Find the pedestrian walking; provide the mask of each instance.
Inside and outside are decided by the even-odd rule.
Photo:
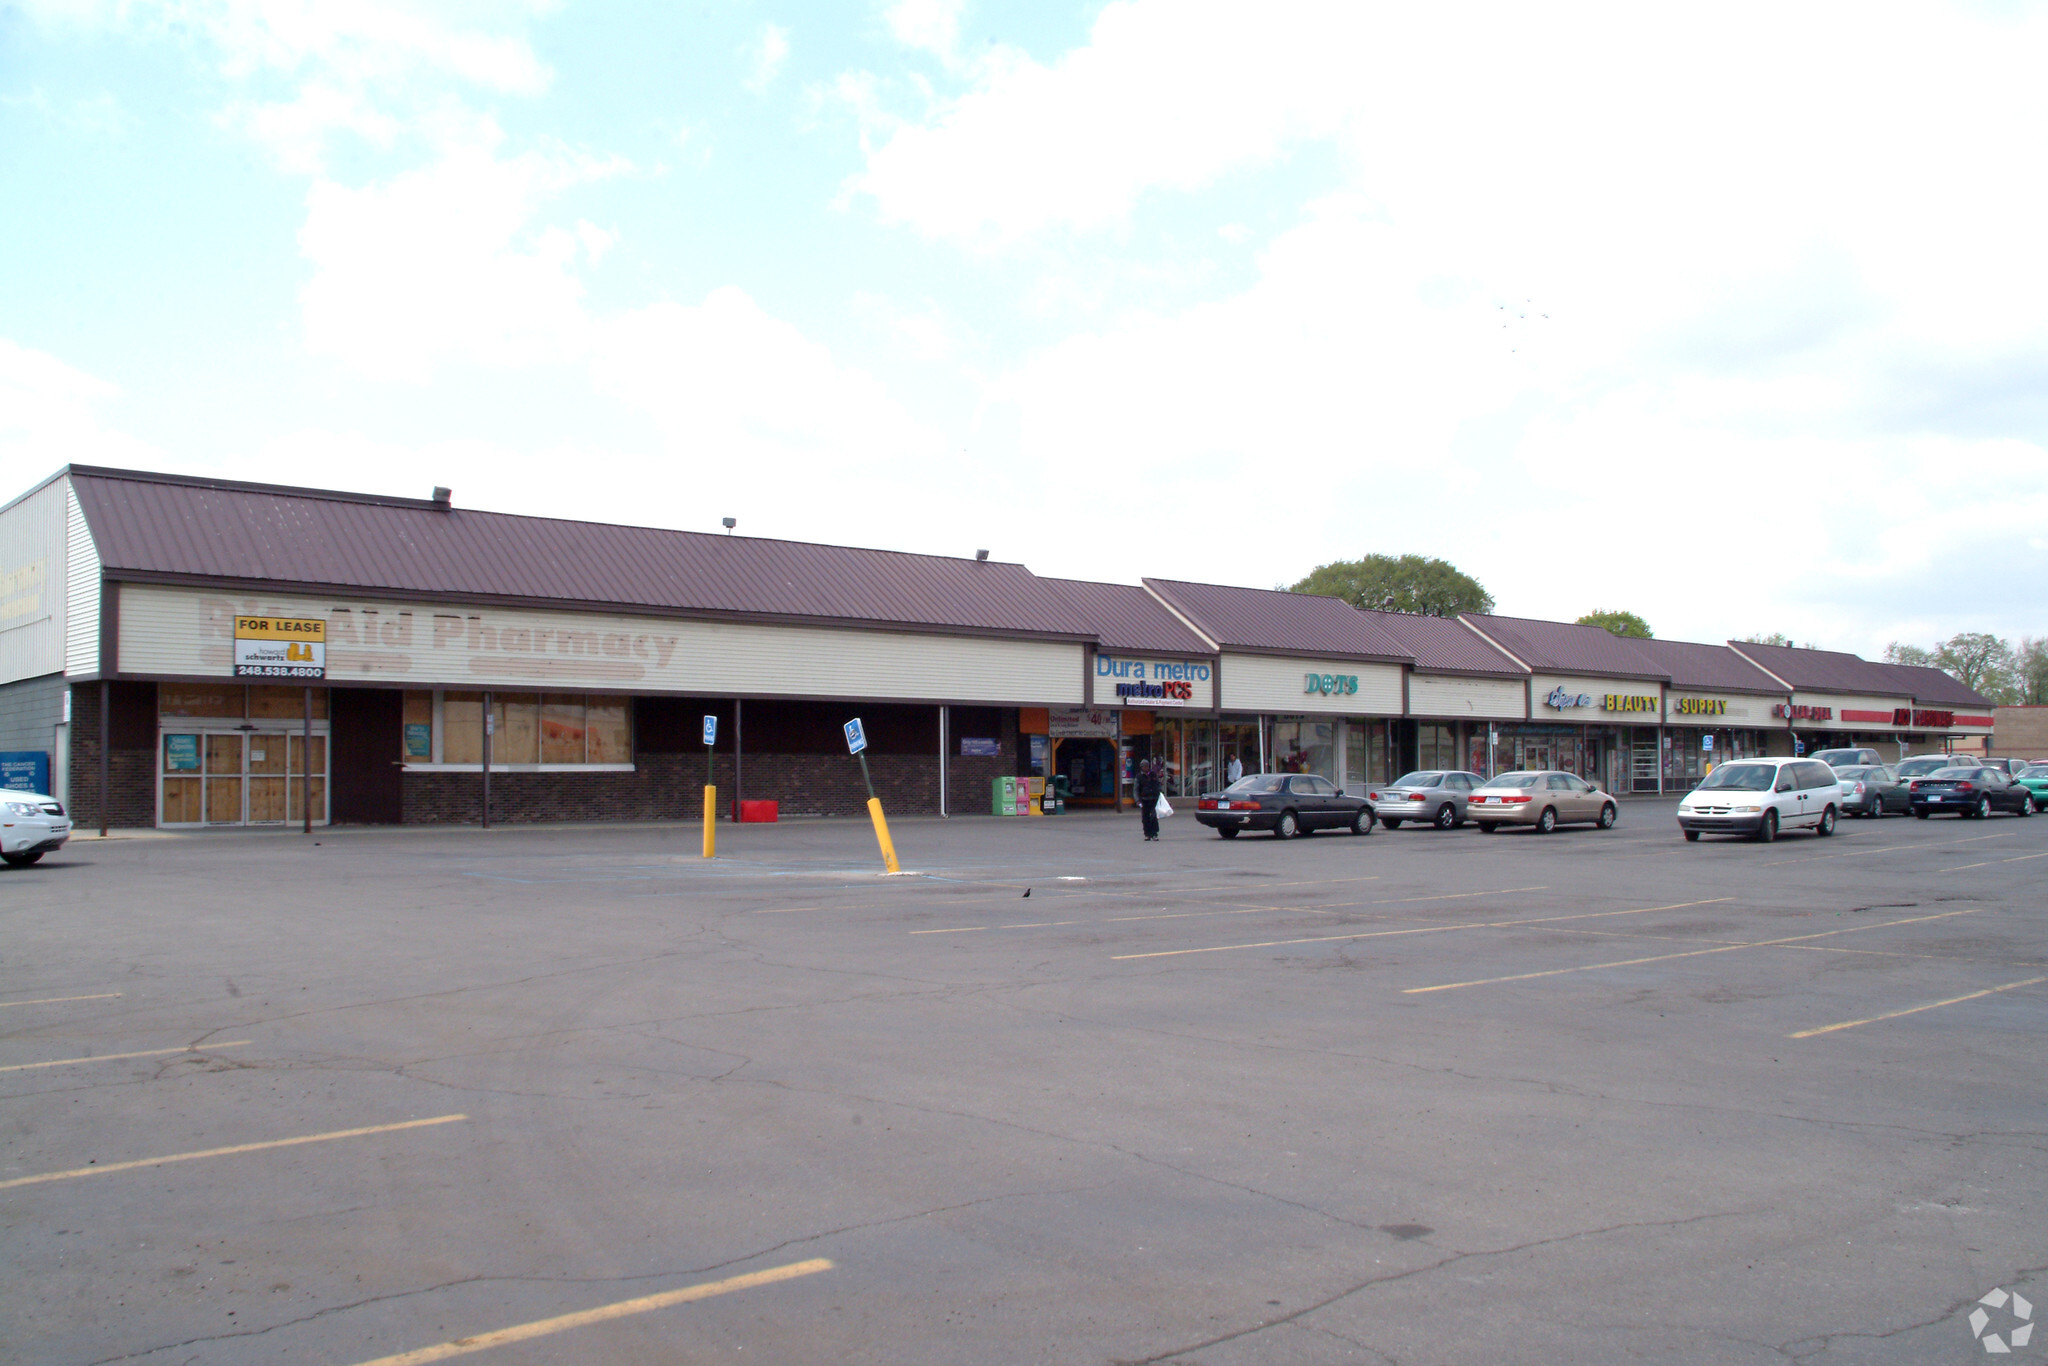
[[[1159,822],[1155,806],[1163,791],[1158,766],[1154,763],[1148,762],[1140,766],[1136,790],[1137,799],[1142,818],[1143,836],[1146,841],[1158,840],[1159,835]]]
[[[1227,775],[1227,785],[1234,785],[1243,777],[1243,766],[1239,755],[1233,754],[1228,763],[1226,771]]]

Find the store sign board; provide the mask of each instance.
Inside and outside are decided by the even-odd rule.
[[[405,753],[408,760],[426,762],[432,759],[431,727],[430,723],[406,723],[404,727],[404,739]]]
[[[1718,716],[1727,714],[1728,706],[1727,699],[1699,697],[1680,697],[1673,700],[1673,714],[1684,716]]]
[[[1562,686],[1558,686],[1545,696],[1544,703],[1555,710],[1565,710],[1581,708],[1590,708],[1593,704],[1593,696],[1587,693],[1575,693]]]
[[[1359,677],[1355,675],[1309,673],[1305,675],[1304,693],[1337,696],[1356,695],[1359,687]]]
[[[1654,713],[1660,709],[1659,697],[1651,695],[1604,694],[1602,701],[1602,710],[1613,713]]]
[[[1208,687],[1213,671],[1209,662],[1135,657],[1098,653],[1095,657],[1095,691],[1097,699],[1106,702],[1112,695],[1119,704],[1136,704],[1148,707],[1208,705]]]
[[[1834,709],[1829,706],[1818,706],[1799,704],[1775,704],[1771,709],[1771,715],[1781,719],[1815,721],[1832,721],[1834,717]]]
[[[1000,756],[1000,741],[994,738],[961,737],[960,748],[961,757],[981,757],[994,758]],[[1044,737],[1032,736],[1033,740],[1040,740]]]
[[[195,734],[167,734],[163,737],[164,753],[164,771],[168,773],[199,772],[201,767],[199,736]]]
[[[1048,735],[1055,738],[1098,737],[1114,737],[1120,733],[1119,713],[1115,709],[1055,708],[1048,711]]]
[[[321,679],[325,678],[326,623],[325,619],[248,615],[234,617],[234,677]]]

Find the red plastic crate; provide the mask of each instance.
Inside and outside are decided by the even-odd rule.
[[[740,822],[745,823],[774,823],[778,821],[778,802],[771,800],[743,800],[739,803],[740,811]]]

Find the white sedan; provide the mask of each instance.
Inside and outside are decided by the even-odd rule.
[[[45,854],[61,848],[70,836],[72,823],[61,803],[48,795],[0,789],[0,857],[10,866],[21,867],[34,864]]]

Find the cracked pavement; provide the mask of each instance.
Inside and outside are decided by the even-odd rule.
[[[1995,1285],[2044,1303],[2042,1034],[2048,935],[2042,923],[2048,820],[1847,822],[1833,840],[1679,844],[1667,803],[1631,802],[1618,829],[1544,836],[1425,830],[1223,842],[1178,817],[1148,846],[1131,817],[898,822],[906,878],[880,878],[865,822],[722,828],[718,861],[703,863],[692,827],[270,832],[80,842],[34,869],[0,871],[0,1067],[178,1047],[192,1052],[0,1072],[0,1180],[462,1113],[465,1121],[0,1189],[0,1360],[42,1363],[351,1363],[810,1257],[834,1270],[489,1350],[479,1362],[1267,1363],[1932,1363],[1980,1359],[1964,1316]]]

